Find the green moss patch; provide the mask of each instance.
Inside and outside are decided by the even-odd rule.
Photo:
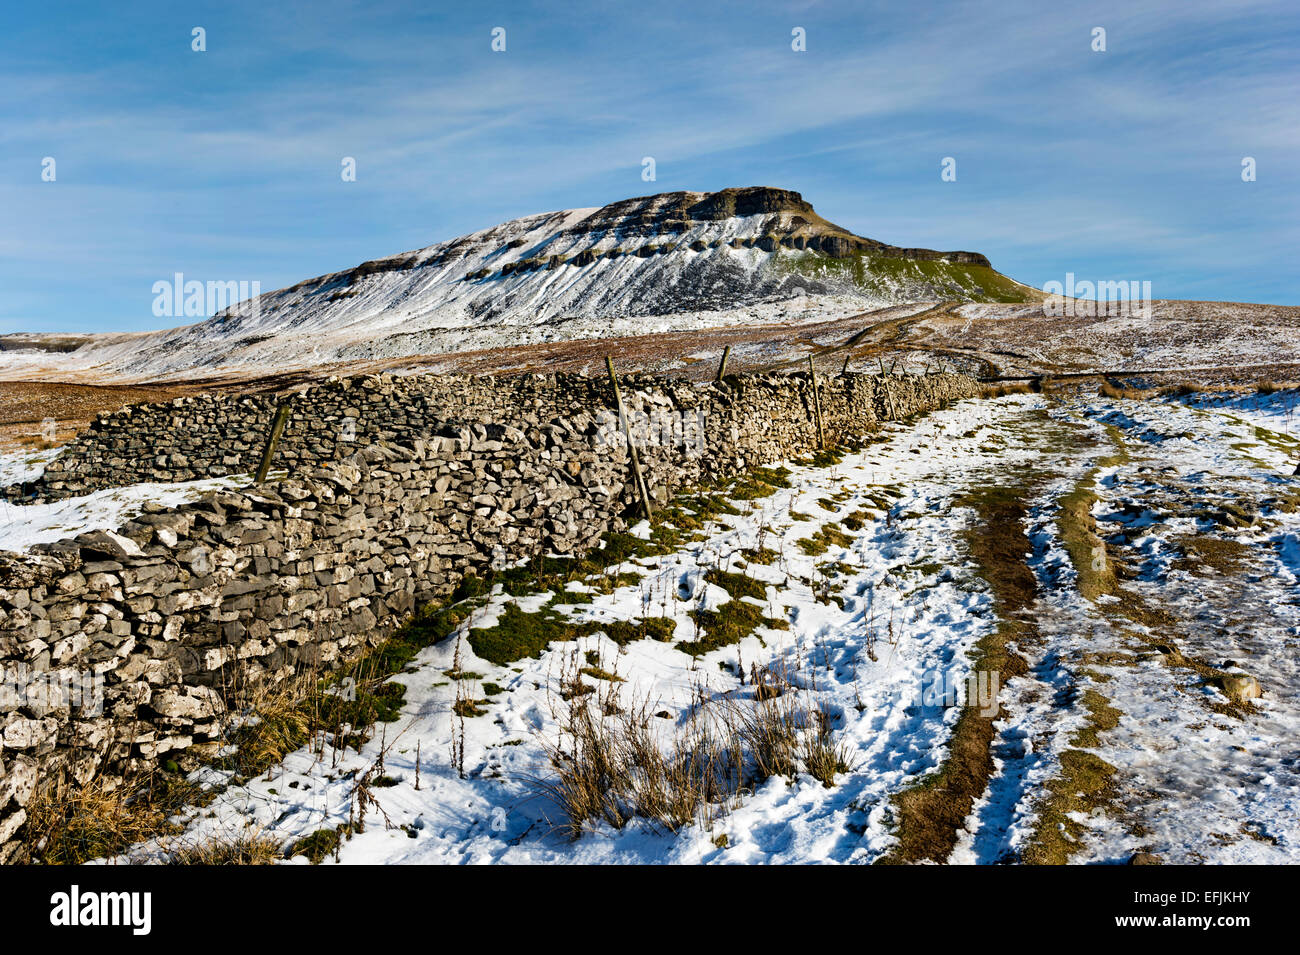
[[[766,585],[762,582],[743,574],[712,569],[705,573],[704,578],[706,582],[721,587],[735,600],[747,596],[761,601],[766,599]]]
[[[623,678],[598,666],[589,666],[580,669],[580,673],[591,678],[612,682],[624,682]]]
[[[468,698],[460,698],[455,701],[452,708],[453,712],[458,716],[464,718],[471,718],[480,716],[486,714],[487,710],[484,708],[487,704],[487,700],[475,700]]]
[[[1200,573],[1210,570],[1228,576],[1239,576],[1249,566],[1250,546],[1233,539],[1214,537],[1202,534],[1174,536],[1170,539],[1184,555],[1172,563],[1175,568]]]
[[[870,519],[870,515],[865,510],[857,510],[842,519],[841,525],[851,531],[856,532],[862,529],[868,519]]]
[[[844,450],[837,448],[828,448],[819,450],[808,456],[795,462],[801,465],[817,468],[826,468],[838,465],[844,460]]]
[[[621,646],[644,639],[650,639],[660,642],[668,642],[673,638],[676,628],[676,622],[670,618],[658,617],[652,617],[629,621],[617,621],[593,625],[596,630],[603,632],[614,642]]]
[[[539,658],[552,642],[576,639],[589,631],[588,627],[573,624],[550,609],[550,603],[537,612],[525,612],[516,603],[508,603],[503,608],[496,624],[488,628],[472,628],[467,640],[477,656],[494,664],[505,665],[525,657]]]
[[[1098,691],[1089,688],[1083,693],[1080,702],[1088,714],[1086,725],[1077,731],[1070,740],[1072,745],[1085,748],[1097,748],[1100,744],[1098,733],[1114,729],[1118,724],[1122,712],[1110,705],[1110,701]]]
[[[853,537],[830,525],[823,527],[811,537],[798,540],[796,543],[804,553],[810,556],[817,556],[825,553],[831,546],[848,547],[853,543]]]
[[[339,828],[317,830],[293,843],[286,852],[288,858],[301,855],[307,857],[312,865],[318,865],[327,857],[336,853],[341,841],[341,833]]]
[[[784,630],[789,629],[789,622],[765,616],[761,608],[747,601],[732,599],[715,610],[692,610],[690,616],[697,622],[700,632],[698,639],[676,643],[676,647],[693,656],[700,656],[720,648],[736,644],[753,633],[760,626]]]
[[[792,472],[783,467],[773,468],[755,467],[732,483],[725,491],[726,496],[734,500],[755,500],[769,497],[779,489],[790,487],[790,477]]]
[[[1078,849],[1087,827],[1071,818],[1072,814],[1088,815],[1114,800],[1113,778],[1117,771],[1114,766],[1092,753],[1081,750],[1068,750],[1061,755],[1061,772],[1046,783],[1047,795],[1037,807],[1039,817],[1033,835],[1023,854],[1025,864],[1044,865],[1064,865]]]
[[[776,551],[765,547],[759,548],[750,548],[742,550],[741,554],[748,563],[755,563],[765,565],[771,565],[779,555]]]

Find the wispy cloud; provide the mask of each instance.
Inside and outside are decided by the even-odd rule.
[[[0,45],[0,284],[0,322],[31,328],[132,329],[151,326],[149,285],[178,269],[205,277],[258,279],[267,288],[490,225],[502,218],[666,189],[768,183],[803,190],[833,221],[890,242],[977,248],[1022,281],[1074,271],[1158,277],[1167,294],[1296,302],[1300,288],[1288,259],[1297,220],[1296,24],[1283,1],[1224,6],[1196,0],[1159,5],[1101,4],[1082,12],[1036,3],[931,6],[734,3],[639,6],[500,4],[487,13],[396,3],[322,3],[286,9],[240,2],[195,15],[158,2],[119,11],[20,9]],[[1245,154],[1258,158],[1259,182],[1241,183],[1238,163]],[[58,183],[39,182],[40,158],[57,157]],[[939,159],[957,157],[958,182],[940,183]],[[189,29],[208,28],[208,52],[190,52]],[[488,30],[507,27],[508,52],[492,54]],[[358,182],[339,180],[343,156],[357,158]],[[657,158],[659,181],[640,180],[643,155]],[[1088,48],[1093,26],[1107,28],[1107,53]],[[789,50],[790,29],[807,29],[808,52]]]

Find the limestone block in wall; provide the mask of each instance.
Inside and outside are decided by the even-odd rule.
[[[165,688],[155,692],[149,704],[150,709],[162,716],[187,720],[197,720],[210,718],[222,712],[223,706],[219,693],[211,688],[198,686],[184,686],[175,688]]]
[[[25,809],[18,808],[7,815],[0,815],[0,864],[7,864],[18,861],[26,848],[19,842],[8,843],[21,828],[26,821],[27,815]]]
[[[40,750],[52,747],[57,737],[59,723],[57,719],[50,717],[39,719],[12,714],[0,721],[0,737],[6,750]]]
[[[0,759],[0,811],[11,805],[22,806],[26,805],[35,789],[38,777],[38,764],[34,758],[20,754],[9,754]]]

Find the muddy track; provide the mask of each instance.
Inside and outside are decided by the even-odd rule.
[[[1024,719],[1027,712],[1040,720],[1046,712],[1053,724],[1086,705],[1069,668],[1058,665],[1043,598],[1056,583],[1035,571],[1045,546],[1035,514],[1045,506],[1055,511],[1056,486],[1081,463],[1091,460],[1101,450],[1085,430],[1052,419],[1042,409],[1023,416],[1019,426],[1036,452],[1032,465],[999,466],[984,474],[973,475],[960,502],[975,513],[962,535],[966,550],[992,597],[995,628],[974,646],[971,671],[996,674],[1000,691],[995,709],[984,708],[987,701],[967,701],[953,729],[947,758],[937,771],[895,796],[897,846],[880,861],[897,864],[951,861],[958,846],[966,840],[977,861],[1026,862],[1062,861],[1058,852],[1046,853],[1031,845],[1028,852],[1007,850],[1005,829],[1011,822],[998,811],[1008,800],[1017,805],[1037,795],[1026,783],[1024,755],[1004,735],[1005,724]],[[1069,784],[1092,785],[1077,771],[1070,776]]]
[[[970,492],[963,503],[974,508],[978,518],[965,534],[966,543],[993,595],[998,622],[996,630],[978,642],[971,665],[972,671],[998,673],[1000,686],[1028,671],[1028,664],[1010,645],[1014,643],[1038,643],[1041,639],[1030,612],[1036,597],[1036,581],[1023,556],[1033,548],[1024,530],[1029,492],[1025,487],[989,487]],[[895,797],[899,845],[880,861],[885,864],[946,862],[956,846],[958,835],[996,770],[992,749],[997,732],[993,722],[999,717],[968,701],[953,730],[948,759],[936,773]]]
[[[892,332],[890,341],[896,341],[902,336],[904,328],[926,316],[942,311],[951,303],[944,303],[911,316],[887,319],[870,324],[852,334],[844,341],[838,344],[823,346],[813,345],[812,356],[817,359],[850,351],[860,345],[867,336],[884,331]],[[798,357],[768,364],[757,370],[772,371],[800,367],[806,363],[807,357]],[[841,321],[846,323],[867,318],[882,311],[892,311],[896,306],[887,307],[847,317]]]
[[[1280,711],[1294,708],[1284,690],[1298,672],[1284,636],[1294,628],[1294,602],[1269,597],[1270,554],[1294,538],[1275,530],[1300,501],[1268,463],[1247,456],[1289,450],[1285,441],[1238,423],[1230,434],[1208,414],[1134,403],[1094,421],[1086,403],[1068,399],[1031,429],[1047,436],[1026,478],[1001,469],[969,500],[978,517],[968,536],[969,552],[994,593],[998,633],[1028,664],[1004,684],[996,733],[964,711],[942,770],[896,798],[900,842],[889,861],[1059,864],[1076,861],[1122,862],[1140,855],[1178,862],[1247,860],[1284,847],[1291,813],[1285,797],[1263,796],[1258,780],[1292,778],[1296,767],[1289,747],[1258,743],[1261,737],[1286,738]],[[1256,706],[1248,696],[1261,684],[1280,688],[1271,706]],[[1263,479],[1244,473],[1243,461],[1262,469]],[[1257,511],[1249,501],[1260,494],[1266,499]]]
[[[834,356],[843,356],[849,361],[875,358],[881,360],[887,355],[902,352],[922,352],[944,356],[950,359],[980,364],[979,374],[986,377],[998,375],[1001,369],[986,353],[978,350],[935,345],[908,341],[908,337],[914,327],[927,319],[942,315],[952,316],[963,303],[959,301],[945,301],[912,315],[890,318],[872,323],[851,334],[846,340],[837,344],[812,348],[811,354],[816,362]],[[761,370],[769,371],[798,368],[808,361],[806,356],[770,364]],[[867,312],[843,320],[847,322],[869,317],[876,312]]]

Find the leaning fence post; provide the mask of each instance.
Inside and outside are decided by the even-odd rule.
[[[621,424],[634,474],[634,481],[647,519],[651,518],[653,513],[650,498],[640,465],[638,452],[631,435],[626,414],[621,397],[621,393],[611,357],[606,355],[607,372],[612,385]]]
[[[847,375],[848,373],[849,364],[851,359],[851,354],[845,357],[841,373],[843,375]]]
[[[880,386],[883,390],[890,417],[888,420],[898,420],[897,409],[893,399],[892,388],[893,378],[890,376],[882,376],[879,380]]]
[[[814,412],[818,436],[818,447],[820,451],[825,448],[824,434],[816,375],[813,355],[809,353],[808,360]]]
[[[266,480],[276,449],[285,427],[291,410],[292,396],[288,396],[278,402],[266,444],[254,478],[254,483],[261,483]]]
[[[725,345],[718,370],[715,378],[715,382],[721,382],[725,375],[729,356],[731,349],[731,345]]]

